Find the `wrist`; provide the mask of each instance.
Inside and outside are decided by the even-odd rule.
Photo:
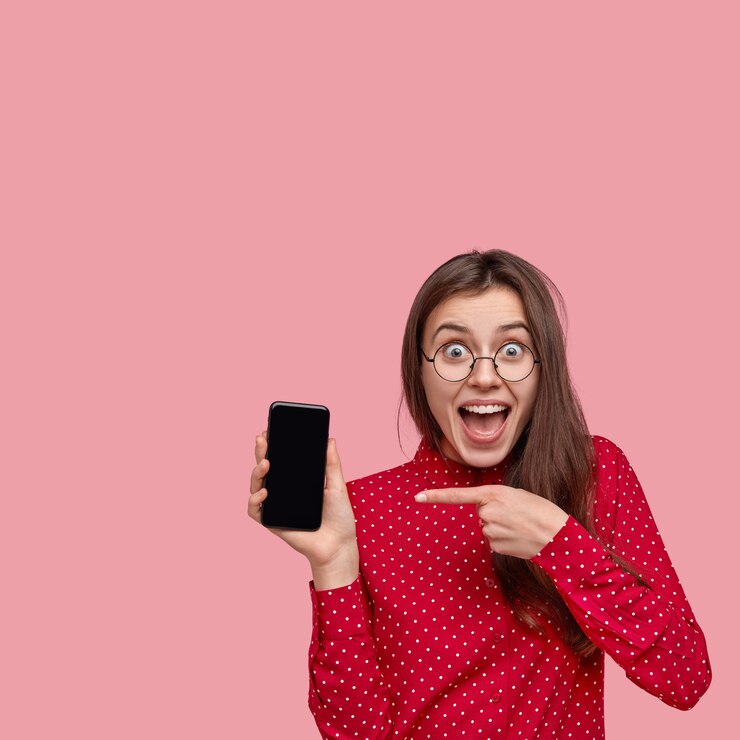
[[[356,542],[339,552],[330,560],[322,563],[311,562],[311,567],[315,590],[323,590],[350,585],[359,576],[359,552]]]
[[[543,527],[542,534],[541,548],[548,544],[568,521],[569,514],[559,507],[554,505],[553,512]]]

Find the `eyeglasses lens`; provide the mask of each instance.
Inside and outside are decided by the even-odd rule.
[[[500,348],[495,355],[494,361],[498,374],[502,379],[513,382],[525,379],[532,371],[535,363],[532,351],[524,345],[514,342],[509,342]],[[474,357],[471,351],[464,345],[458,342],[453,342],[440,347],[434,355],[434,366],[437,373],[443,378],[450,381],[461,381],[471,374]],[[486,361],[491,358],[477,358],[481,360]]]

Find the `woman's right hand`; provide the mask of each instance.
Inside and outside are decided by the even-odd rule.
[[[340,561],[357,553],[357,545],[354,513],[350,503],[335,439],[329,438],[327,447],[326,484],[324,491],[321,527],[315,531],[307,531],[271,528],[270,531],[306,557],[314,570],[329,568]],[[261,525],[260,507],[269,493],[263,484],[270,462],[266,457],[268,433],[264,432],[256,437],[255,453],[256,465],[252,471],[248,509],[249,516]]]

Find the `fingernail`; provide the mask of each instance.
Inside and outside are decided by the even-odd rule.
[[[418,502],[426,502],[427,498],[426,494],[422,493],[418,493],[420,494],[416,494],[414,498]]]

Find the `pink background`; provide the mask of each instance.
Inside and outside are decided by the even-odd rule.
[[[737,395],[738,104],[738,15],[733,2],[526,3],[305,3],[157,2],[17,2],[0,17],[1,153],[2,474],[0,736],[10,738],[318,738],[307,706],[310,570],[304,559],[245,515],[254,444],[274,399],[328,404],[347,480],[400,464],[415,452],[417,440],[402,413],[403,451],[396,438],[401,335],[412,299],[426,276],[450,256],[475,248],[510,249],[542,268],[561,288],[569,309],[568,355],[591,430],[620,444],[638,473],[674,564],[709,643],[715,679],[706,696],[688,714],[671,708],[638,688],[607,658],[607,737],[725,737],[734,709],[738,653],[733,562],[737,540]]]

